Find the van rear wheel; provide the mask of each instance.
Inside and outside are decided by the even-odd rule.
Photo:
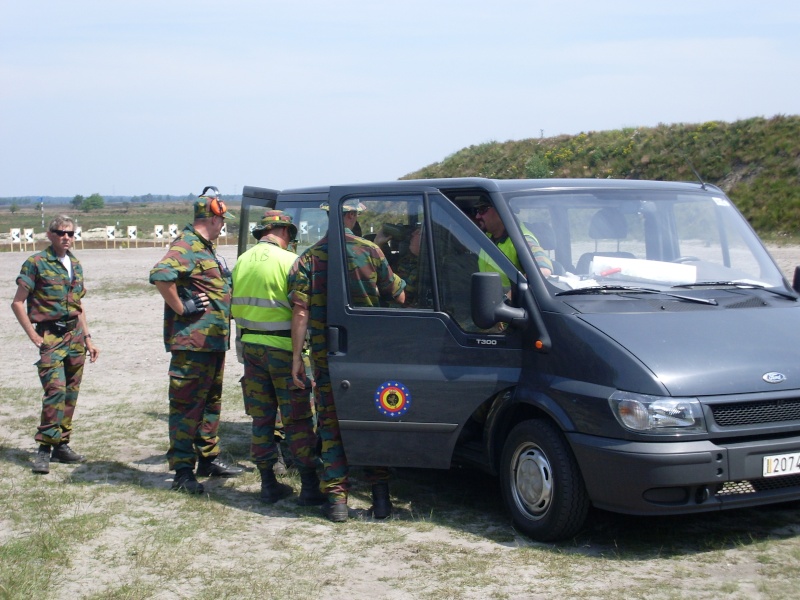
[[[516,527],[531,538],[540,541],[551,541],[571,537],[580,530],[585,521],[589,504],[588,496],[575,459],[563,435],[551,422],[541,419],[533,419],[519,423],[513,428],[506,440],[502,453],[500,474],[503,498]]]

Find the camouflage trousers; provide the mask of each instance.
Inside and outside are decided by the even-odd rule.
[[[315,371],[315,396],[318,424],[318,432],[321,442],[321,449],[322,471],[320,478],[322,491],[328,495],[328,501],[333,504],[347,501],[349,485],[348,478],[348,466],[342,442],[338,419],[335,407],[329,371],[318,367]]]
[[[276,420],[280,421],[291,456],[300,470],[316,470],[319,463],[317,452],[317,437],[314,426],[310,390],[297,389],[291,378],[292,352],[264,345],[245,342],[243,346],[244,375],[241,381],[245,410],[252,419],[251,458],[259,469],[270,468],[277,462]]]
[[[47,331],[44,335],[44,340],[40,348],[40,359],[36,364],[43,391],[41,416],[35,439],[39,444],[52,445],[69,442],[72,430],[72,422],[76,405],[85,362],[85,350],[83,332],[77,329],[60,336]]]
[[[388,467],[365,466],[363,469],[366,482],[372,485],[380,483],[388,483],[390,478],[390,471]]]
[[[173,351],[169,369],[169,448],[167,454],[170,469],[194,468],[197,455],[212,458],[217,456],[220,452],[218,432],[221,409],[221,399],[225,356],[223,352]]]

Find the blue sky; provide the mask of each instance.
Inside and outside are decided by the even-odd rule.
[[[486,0],[406,0],[402,2],[229,0],[73,0],[69,2],[0,0],[0,197],[31,195],[122,195],[199,193],[204,185],[216,185],[225,193],[240,193],[243,184],[277,188],[396,179],[472,144],[630,127],[800,114],[800,4],[795,0],[592,1]]]

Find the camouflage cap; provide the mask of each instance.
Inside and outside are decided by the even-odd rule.
[[[352,212],[356,212],[359,214],[367,210],[366,206],[358,199],[349,199],[344,202],[342,206],[342,213]],[[320,206],[321,209],[325,211],[329,211],[330,207],[328,202],[323,202]]]
[[[297,228],[293,223],[291,215],[279,210],[267,210],[264,214],[259,224],[253,228],[252,233],[256,239],[260,239],[266,232],[275,227],[288,227],[292,241],[296,238],[297,232]]]

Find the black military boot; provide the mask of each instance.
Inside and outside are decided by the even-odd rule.
[[[51,446],[43,444],[39,446],[32,468],[32,473],[48,474],[51,457]]]
[[[348,510],[346,502],[342,503],[331,504],[330,502],[326,501],[321,507],[321,512],[324,517],[333,522],[345,522],[348,520],[349,516]]]
[[[328,496],[320,491],[320,482],[316,473],[314,470],[304,470],[300,472],[301,484],[301,489],[296,503],[301,506],[313,506],[325,504]]]
[[[210,457],[205,457],[199,456],[196,475],[204,477],[217,477],[228,478],[235,477],[241,474],[245,469],[224,463],[218,456]]]
[[[204,494],[204,486],[197,481],[191,468],[187,467],[176,469],[176,473],[172,485],[172,490],[183,492],[190,494]]]
[[[388,483],[381,483],[372,485],[372,496],[373,502],[372,511],[374,519],[384,519],[388,517],[392,514],[392,505],[389,494],[389,488]]]
[[[73,451],[66,442],[63,442],[53,447],[52,452],[52,461],[63,463],[81,463],[85,461],[85,457]]]
[[[292,494],[293,490],[291,486],[278,482],[275,474],[272,468],[266,468],[260,469],[261,478],[262,480],[261,484],[260,501],[267,504],[272,504]]]

